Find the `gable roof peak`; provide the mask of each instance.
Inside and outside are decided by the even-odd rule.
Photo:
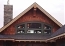
[[[36,7],[40,10],[45,14],[46,14],[47,18],[48,17],[53,21],[59,26],[62,27],[62,24],[59,22],[54,18],[47,12],[40,6],[35,2],[33,4],[21,13],[10,22],[6,25],[0,29],[0,32],[7,28],[9,26],[22,16],[26,13],[31,9],[34,7],[36,8]]]
[[[36,8],[36,3],[34,3],[34,8]]]

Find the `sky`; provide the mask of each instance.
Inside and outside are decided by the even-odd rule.
[[[65,24],[65,20],[64,22],[65,17],[64,10],[65,12],[64,5],[64,0],[9,0],[9,4],[12,5],[13,5],[13,18],[14,18],[19,14],[22,12],[31,5],[35,2],[38,4],[51,15],[63,25]],[[4,19],[4,5],[7,5],[7,0],[0,0],[0,28],[3,27]]]

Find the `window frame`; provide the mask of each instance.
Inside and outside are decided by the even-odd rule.
[[[44,27],[44,25],[47,25],[51,27],[51,29],[48,29],[51,30],[51,33],[50,34],[45,34],[43,33],[44,35],[49,35],[52,34],[52,29],[54,28],[50,24],[44,23],[43,26]],[[46,30],[48,30],[47,28]],[[42,29],[45,30],[45,29]],[[44,32],[44,31],[43,32]]]
[[[25,28],[28,30],[41,30],[41,32],[42,34],[42,30],[41,29],[43,28],[38,29],[38,28]],[[27,24],[30,23],[40,23],[42,22],[32,21],[34,22],[31,21],[29,22],[27,22],[26,27],[27,27]],[[27,33],[27,32],[26,30],[26,34],[38,34],[36,33]],[[42,26],[41,25],[41,27],[42,27]]]
[[[31,29],[36,30],[41,30],[41,34],[40,32],[39,34],[50,35],[52,34],[52,28],[54,28],[50,25],[46,23],[42,22],[35,21],[32,21],[28,22],[20,23],[16,25],[16,34],[37,34],[39,33],[27,33],[27,30],[33,30]],[[40,23],[41,24],[41,28],[37,29],[38,28],[27,28],[27,24],[29,23]],[[44,28],[44,25],[47,25],[51,27],[51,29],[49,30],[51,30],[50,34],[46,34],[42,33],[44,32],[43,26]],[[17,27],[17,26],[21,25],[24,24],[25,26],[26,27],[21,29],[24,30],[24,33],[17,33],[17,30],[19,30]]]
[[[25,34],[25,28],[18,28],[18,26],[23,24],[26,25],[24,23],[21,23],[17,24],[15,28],[16,28],[16,34]],[[24,33],[18,33],[18,30],[24,30]]]

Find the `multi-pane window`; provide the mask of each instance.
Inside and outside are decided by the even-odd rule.
[[[45,24],[43,28],[44,28],[44,32],[42,33],[47,34],[51,34],[51,27],[50,26]]]
[[[27,33],[36,33],[40,34],[41,32],[41,23],[27,23],[27,29],[28,27]]]
[[[24,33],[33,34],[43,34],[41,33],[46,34],[51,34],[51,26],[48,25],[40,22],[25,22],[27,23],[19,24],[17,27],[17,33],[20,34],[26,34]]]
[[[18,25],[17,28],[17,33],[20,34],[21,33],[25,33],[25,29],[23,28],[25,28],[25,24],[20,24],[22,25]]]

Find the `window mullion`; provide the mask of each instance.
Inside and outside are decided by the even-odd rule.
[[[44,30],[43,27],[43,23],[41,23],[41,29],[42,35]]]
[[[25,23],[25,34],[27,34],[27,29],[28,31],[27,24],[27,23]]]

